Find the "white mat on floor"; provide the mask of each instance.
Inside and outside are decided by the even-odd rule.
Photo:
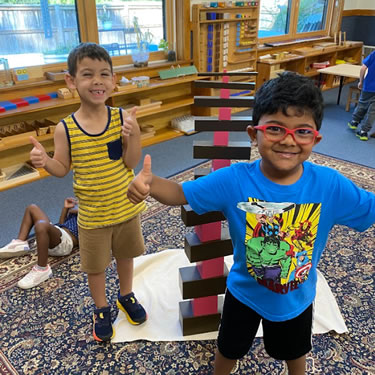
[[[135,259],[134,277],[133,288],[138,299],[143,305],[148,313],[148,320],[140,326],[132,326],[126,319],[125,315],[120,311],[114,324],[115,330],[115,336],[111,342],[125,342],[143,339],[151,341],[176,341],[197,340],[216,339],[218,332],[212,332],[187,336],[183,336],[179,320],[179,303],[182,299],[179,284],[178,268],[191,265],[183,250],[166,250],[155,254],[147,255]],[[318,282],[313,332],[317,334],[332,331],[343,333],[348,331],[335,299],[323,275],[318,270]],[[229,270],[233,262],[232,256],[224,258]],[[256,336],[262,336],[261,327]]]

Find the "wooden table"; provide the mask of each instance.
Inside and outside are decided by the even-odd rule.
[[[343,85],[344,78],[347,77],[352,78],[359,79],[360,75],[360,73],[361,65],[345,64],[340,64],[332,66],[325,68],[317,70],[320,74],[319,83],[322,81],[321,76],[322,78],[322,74],[324,74],[335,75],[340,76],[340,82],[338,96],[337,101],[337,105],[339,105],[340,101],[341,93]]]

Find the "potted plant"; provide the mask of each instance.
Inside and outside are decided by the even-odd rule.
[[[166,39],[161,39],[158,46],[159,49],[164,51],[167,56],[168,51],[168,47],[169,45],[168,41],[164,40]]]
[[[148,30],[144,32],[141,29],[139,25],[138,18],[134,17],[133,21],[134,31],[136,35],[137,44],[137,48],[133,50],[131,55],[132,57],[133,63],[135,67],[143,67],[148,65],[149,53],[149,46],[153,38],[153,34]]]
[[[169,50],[169,43],[165,39],[161,39],[158,46],[159,49],[164,50],[165,55],[168,61],[174,61],[176,60],[176,56],[175,51],[171,50]]]

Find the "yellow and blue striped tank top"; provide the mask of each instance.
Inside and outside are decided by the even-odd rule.
[[[121,108],[108,107],[108,124],[101,134],[89,134],[80,127],[73,114],[63,120],[69,143],[71,160],[73,171],[73,186],[75,195],[79,200],[78,225],[83,228],[92,229],[117,224],[128,220],[145,210],[145,202],[135,205],[127,199],[128,185],[134,177],[134,170],[126,167],[122,157],[123,149],[121,130],[122,120]]]

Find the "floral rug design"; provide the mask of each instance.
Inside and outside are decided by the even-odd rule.
[[[159,375],[196,374],[203,375],[212,373],[215,348],[215,341],[158,342],[141,341],[117,344],[98,344],[92,338],[91,317],[93,306],[88,289],[86,276],[79,271],[79,256],[77,250],[65,258],[50,258],[54,276],[39,286],[30,290],[19,289],[16,284],[37,260],[35,254],[0,261],[0,375],[29,374],[41,375],[54,374],[85,375],[94,374],[132,374]],[[348,335],[339,335],[331,333],[313,336],[313,351],[307,356],[307,374],[367,375],[375,374],[375,362],[373,350],[375,343],[374,303],[375,299],[375,225],[362,234],[345,227],[337,226],[331,232],[325,253],[319,266],[336,298],[349,331]],[[185,232],[190,229],[185,227],[180,218],[180,207],[165,207],[150,198],[147,202],[148,210],[144,213],[142,223],[147,253],[159,252],[166,249],[183,248]],[[264,351],[261,338],[256,340],[251,350],[237,365],[234,374],[274,374],[287,375],[286,364],[268,357]],[[375,170],[314,153],[310,159],[315,163],[335,168],[365,189],[375,192]],[[118,288],[118,284],[114,267],[109,267],[107,274],[107,292],[110,302],[114,305]],[[174,176],[173,180],[182,181],[193,178],[193,168]],[[118,311],[113,311],[113,319]]]

